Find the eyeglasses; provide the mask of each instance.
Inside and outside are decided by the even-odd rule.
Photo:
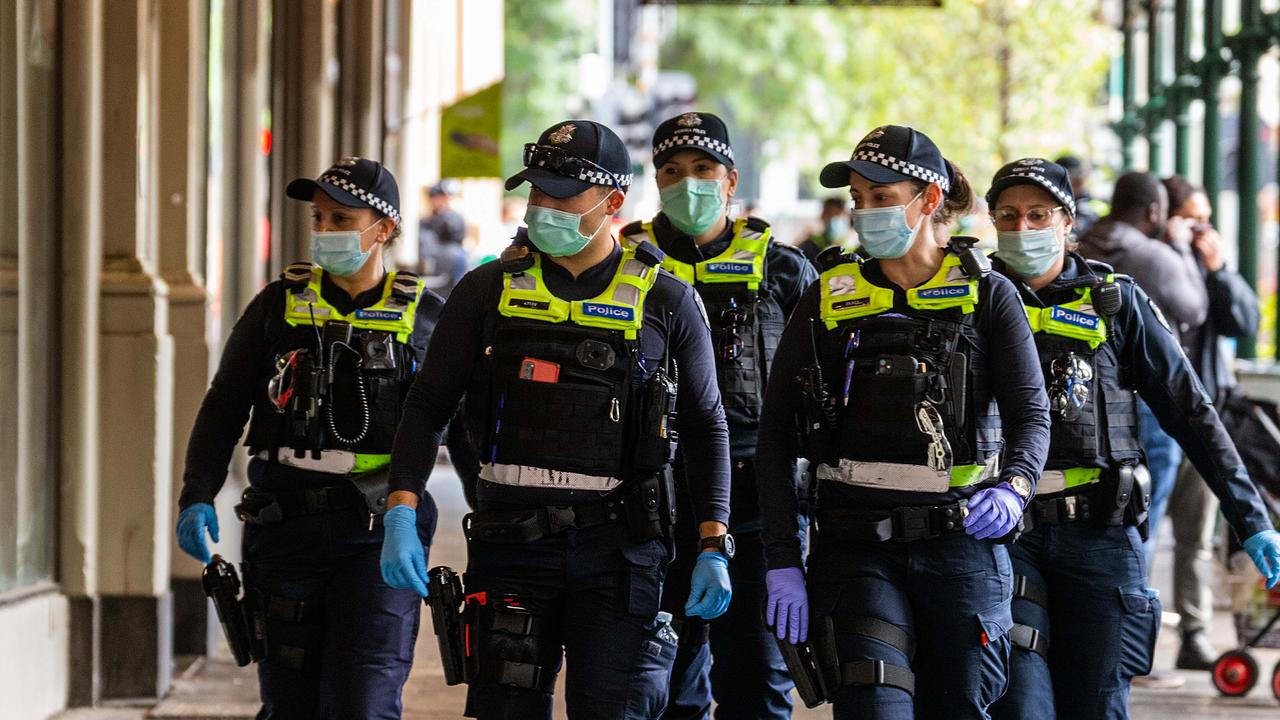
[[[537,167],[546,169],[566,177],[582,179],[584,175],[598,175],[619,191],[623,191],[617,176],[594,162],[566,153],[563,149],[528,142],[524,147],[524,166],[529,167]]]
[[[996,209],[991,215],[993,222],[1001,224],[1015,224],[1021,217],[1025,217],[1028,223],[1038,228],[1046,226],[1053,218],[1055,212],[1065,209],[1061,206],[1050,207],[1036,206],[1028,209],[1024,214],[1013,207],[1003,206]]]
[[[305,349],[291,350],[277,359],[276,366],[276,374],[269,380],[267,391],[269,400],[279,413],[284,413],[294,392],[294,381],[298,364],[301,357],[307,353]]]
[[[1093,369],[1090,363],[1075,353],[1068,353],[1053,360],[1050,365],[1050,373],[1053,379],[1048,389],[1051,410],[1065,420],[1073,420],[1078,419],[1083,408],[1090,396],[1088,383],[1093,377]]]
[[[739,327],[747,321],[747,309],[738,306],[735,299],[731,298],[728,305],[722,311],[720,315],[720,333],[719,352],[721,357],[726,360],[736,360],[740,358],[743,351],[744,343],[738,332]]]

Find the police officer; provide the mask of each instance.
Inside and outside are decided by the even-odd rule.
[[[1271,587],[1280,577],[1280,541],[1236,451],[1201,384],[1154,304],[1130,278],[1114,274],[1109,266],[1076,255],[1071,234],[1077,207],[1066,168],[1036,157],[1005,164],[995,175],[987,199],[998,234],[996,268],[1018,286],[1032,327],[1050,401],[1052,422],[1050,452],[1035,500],[1027,507],[1025,524],[1029,529],[1010,550],[1015,576],[1010,689],[992,713],[1002,718],[1046,717],[1095,718],[1126,717],[1130,679],[1149,672],[1162,609],[1148,583],[1140,535],[1151,490],[1140,461],[1134,390],[1149,404],[1161,424],[1180,442],[1222,503],[1225,514]]]
[[[855,207],[851,219],[870,261],[830,250],[820,257],[821,279],[805,293],[787,325],[772,367],[759,432],[757,468],[768,564],[768,619],[790,643],[808,639],[821,663],[836,718],[981,718],[1005,689],[1012,574],[1006,549],[996,542],[1011,537],[1038,478],[1048,444],[1047,401],[1026,318],[1012,283],[990,269],[971,239],[948,238],[947,227],[973,204],[969,183],[927,136],[911,128],[891,125],[872,130],[857,146],[850,160],[826,165],[819,180],[827,187],[849,186]],[[816,466],[814,525],[807,588],[796,514],[803,498],[792,473],[799,454]]]
[[[594,121],[558,122],[525,148],[525,169],[506,181],[508,189],[531,183],[526,225],[501,258],[466,274],[446,304],[420,380],[412,388],[393,452],[392,489],[382,572],[392,585],[422,587],[425,562],[423,543],[407,526],[422,492],[447,421],[465,392],[469,433],[483,461],[477,489],[478,510],[465,519],[469,555],[464,620],[476,651],[465,715],[481,718],[548,718],[562,652],[567,659],[566,696],[569,716],[588,718],[654,718],[664,709],[676,641],[669,624],[659,618],[659,598],[670,555],[666,546],[673,492],[669,467],[676,430],[685,459],[693,510],[703,548],[693,568],[688,613],[710,619],[728,606],[728,444],[710,337],[694,290],[659,267],[663,253],[648,243],[620,246],[609,233],[610,218],[619,211],[632,180],[628,150],[612,130]]]
[[[681,521],[677,524],[677,556],[668,570],[663,607],[677,617],[681,640],[673,671],[670,700],[664,719],[708,718],[713,694],[719,718],[790,718],[792,682],[760,611],[764,598],[764,556],[754,471],[755,437],[768,366],[788,316],[804,290],[816,277],[816,271],[796,248],[774,241],[769,223],[753,217],[730,220],[726,211],[739,179],[726,126],[716,114],[688,112],[660,123],[653,136],[653,154],[663,210],[651,221],[634,223],[621,230],[624,243],[635,245],[650,241],[665,253],[661,266],[696,288],[710,320],[718,381],[728,423],[732,463],[731,548],[720,548],[729,558],[734,600],[723,617],[711,624],[685,616],[689,576],[700,550],[687,490],[687,478],[675,466]]]
[[[311,252],[314,263],[294,263],[256,296],[231,331],[218,369],[197,416],[188,447],[177,531],[181,548],[204,563],[210,560],[204,533],[218,541],[218,525],[212,502],[224,481],[231,455],[250,409],[248,487],[236,513],[246,524],[243,545],[246,598],[254,626],[265,626],[265,656],[257,657],[263,718],[399,718],[401,688],[409,673],[421,606],[417,594],[385,585],[378,570],[382,532],[376,526],[387,501],[387,465],[403,399],[421,362],[442,303],[412,274],[384,270],[384,254],[401,229],[396,178],[377,161],[346,157],[314,180],[300,178],[287,185],[288,197],[312,204]],[[434,528],[434,512],[426,505],[409,522],[413,532],[428,540]]]

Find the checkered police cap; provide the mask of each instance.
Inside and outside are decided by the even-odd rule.
[[[1053,196],[1074,219],[1076,206],[1068,171],[1062,166],[1041,158],[1024,158],[1005,164],[993,177],[992,185],[985,198],[988,206],[994,210],[1000,194],[1011,186],[1022,184],[1030,184],[1042,188]]]

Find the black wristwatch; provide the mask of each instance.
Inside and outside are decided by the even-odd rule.
[[[709,549],[714,549],[724,554],[728,559],[732,560],[735,554],[735,543],[731,534],[726,534],[704,538],[700,542],[700,552]]]

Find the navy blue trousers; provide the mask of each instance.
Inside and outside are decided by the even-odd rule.
[[[1130,679],[1149,673],[1162,610],[1153,590],[1148,592],[1144,548],[1133,527],[1103,527],[1077,522],[1054,526],[1040,526],[1027,533],[1010,549],[1015,574],[1027,576],[1027,582],[1044,588],[1050,605],[1047,609],[1020,596],[1013,601],[1013,617],[1017,624],[1030,626],[1049,638],[1048,658],[1018,646],[1012,651],[1010,689],[993,709],[994,717],[1011,720],[1030,717],[1074,719],[1126,718]]]
[[[672,673],[670,702],[662,720],[694,720],[710,717],[711,701],[716,700],[716,718],[747,718],[766,720],[791,718],[792,709],[791,690],[794,686],[775,641],[764,623],[762,611],[766,597],[765,574],[767,570],[761,533],[758,520],[745,529],[735,525],[736,555],[729,565],[733,595],[726,613],[710,623],[709,643],[680,643]],[[663,607],[683,618],[683,607],[688,598],[690,578],[696,558],[696,539],[692,551],[684,550],[690,543],[683,543],[669,572]],[[686,618],[686,633],[695,632],[705,621]]]
[[[915,673],[915,696],[897,687],[882,685],[850,685],[837,690],[832,699],[835,720],[851,719],[988,718],[987,708],[1005,692],[1010,643],[1012,572],[1006,547],[960,534],[909,543],[836,541],[816,534],[809,566],[810,635],[827,615],[832,621],[840,663],[876,659],[892,665],[909,666]],[[914,659],[889,643],[849,630],[850,622],[863,615],[896,625],[915,641]]]
[[[268,617],[266,628],[268,657],[257,664],[261,701],[260,719],[399,718],[402,712],[401,691],[411,668],[422,603],[414,591],[393,589],[384,583],[379,566],[382,537],[381,525],[370,531],[366,514],[350,510],[290,518],[272,525],[246,525],[243,546],[247,583],[266,596],[304,603],[296,618]],[[296,488],[309,483],[295,471],[264,479],[262,464],[256,462],[249,467],[255,486],[267,490]],[[419,507],[419,535],[429,544],[434,530],[435,509],[428,496]],[[305,656],[286,659],[271,651],[273,645],[305,649]]]
[[[470,541],[465,589],[468,594],[515,595],[538,616],[543,628],[533,655],[527,645],[515,650],[523,657],[507,659],[559,669],[562,655],[567,666],[564,686],[568,718],[609,720],[651,719],[660,715],[667,702],[667,683],[676,648],[663,635],[655,622],[668,558],[663,541],[630,542],[624,524],[611,524],[580,530],[574,528],[533,542],[516,544]],[[552,693],[499,683],[490,672],[488,679],[472,681],[468,691],[465,716],[489,720],[551,718]],[[512,653],[512,638],[481,629],[479,641],[480,663]]]

